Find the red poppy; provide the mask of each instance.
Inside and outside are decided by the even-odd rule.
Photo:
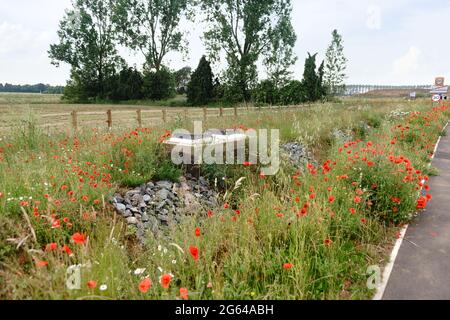
[[[210,217],[211,218],[214,214],[212,210],[210,208],[207,213],[208,217]]]
[[[60,220],[58,219],[54,219],[52,223],[51,229],[60,228]]]
[[[47,266],[48,265],[48,261],[42,260],[40,260],[36,258],[35,261],[36,267],[40,268],[41,267]]]
[[[289,263],[284,263],[283,266],[284,269],[288,270],[292,268],[293,268],[293,264]]]
[[[160,284],[161,284],[163,288],[168,289],[169,287],[169,285],[171,281],[172,276],[169,274],[166,273],[164,274],[160,277]]]
[[[251,162],[249,162],[247,161],[242,164],[246,167],[247,167],[251,166]]]
[[[432,195],[431,194],[427,194],[426,197],[426,198],[428,201],[432,199]]]
[[[374,162],[371,161],[367,161],[367,165],[370,167],[374,166]]]
[[[199,252],[198,248],[194,246],[190,246],[189,249],[191,255],[196,262],[199,258]]]
[[[4,195],[1,191],[0,193],[0,197],[1,199]]]
[[[300,202],[300,197],[297,196],[295,199],[295,202],[298,203]]]
[[[315,199],[316,195],[313,193],[312,192],[309,196],[310,199]]]
[[[53,251],[57,249],[58,246],[57,243],[50,243],[46,245],[45,250],[47,252]]]
[[[354,208],[350,208],[349,211],[351,214],[356,214],[356,209]]]
[[[146,293],[151,287],[152,283],[150,278],[146,278],[142,280],[139,285],[139,291],[142,293]],[[169,277],[169,281],[170,283],[170,279]],[[167,285],[168,287],[168,284]]]
[[[83,245],[86,243],[86,237],[85,235],[78,232],[72,235],[72,239],[76,244]]]
[[[329,200],[328,198],[329,203],[333,203],[335,201],[335,197],[333,196],[329,196]]]
[[[357,196],[354,197],[354,202],[358,204],[359,203],[361,202],[361,197]]]
[[[229,204],[227,203],[226,202],[223,206],[224,210],[225,209],[229,208]]]
[[[180,298],[184,300],[188,300],[188,290],[185,288],[180,288],[179,290],[180,294]]]
[[[200,237],[201,235],[201,230],[198,226],[195,230],[195,235],[196,237]]]
[[[330,246],[331,245],[333,241],[332,240],[327,238],[327,239],[324,240],[324,245],[326,246]]]
[[[418,199],[416,208],[419,209],[425,209],[427,204],[427,198],[422,196]]]
[[[97,282],[94,280],[88,280],[86,284],[88,288],[93,289],[97,286]]]
[[[73,253],[69,246],[65,245],[64,244],[61,250],[61,251],[66,253],[70,256],[74,255],[73,254]]]

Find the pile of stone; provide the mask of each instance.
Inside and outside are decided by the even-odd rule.
[[[331,133],[332,138],[337,141],[341,143],[344,143],[352,141],[354,138],[353,133],[349,128],[348,130],[334,129]]]
[[[281,155],[282,159],[287,160],[290,164],[296,168],[300,169],[304,169],[308,163],[315,163],[313,155],[309,152],[307,147],[297,142],[289,142],[281,145]]]
[[[149,182],[126,192],[122,194],[116,192],[111,201],[117,212],[124,217],[129,225],[136,229],[136,233],[137,237],[141,243],[145,242],[146,236],[149,231],[156,237],[164,236],[165,231],[170,225],[180,222],[184,215],[206,214],[207,210],[217,206],[218,193],[211,188],[207,180],[203,177],[196,178],[189,174],[180,178],[179,182],[164,181]]]

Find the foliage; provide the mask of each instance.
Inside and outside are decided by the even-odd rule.
[[[213,99],[213,88],[214,90],[213,81],[213,76],[210,64],[206,59],[204,55],[200,60],[197,68],[191,76],[191,80],[188,85],[187,90],[187,100],[188,104],[195,105],[205,105]]]
[[[70,98],[71,93],[75,95],[74,99],[97,98],[95,97],[105,98],[107,89],[107,82],[109,77],[114,74],[118,66],[122,65],[123,61],[118,54],[116,47],[117,39],[114,30],[114,18],[116,1],[110,0],[74,0],[72,9],[68,10],[60,22],[58,31],[59,43],[50,45],[49,55],[54,65],[59,66],[60,62],[65,62],[71,66],[71,80],[68,84],[69,88],[65,93]]]
[[[347,60],[344,54],[343,42],[342,37],[335,28],[332,33],[332,42],[328,47],[326,53],[325,67],[324,76],[324,80],[329,90],[331,95],[336,95],[341,93],[345,90],[344,81],[346,75],[345,73]]]
[[[191,67],[186,66],[174,72],[175,81],[176,83],[176,87],[177,93],[182,94],[186,93],[187,87],[191,79],[192,70]]]
[[[55,94],[59,94],[63,93],[64,86],[52,86],[48,84],[39,83],[34,85],[15,85],[7,83],[4,84],[0,83],[0,92],[7,92],[11,93],[15,92],[19,93],[40,93]]]
[[[271,80],[267,79],[260,82],[253,91],[253,101],[258,104],[267,104],[271,105],[276,104],[280,101],[280,91],[277,87],[275,82]]]
[[[163,67],[158,71],[151,71],[144,74],[143,85],[143,93],[144,97],[153,100],[160,100],[169,98],[174,97],[176,93],[175,88],[175,81],[173,75],[167,68]]]
[[[143,78],[140,72],[133,68],[124,68],[116,75],[112,76],[109,80],[109,87],[108,98],[114,100],[134,100],[141,99],[143,96],[142,92],[143,88]]]
[[[228,65],[225,74],[228,86],[232,87],[227,91],[233,93],[234,99],[241,99],[248,101],[250,97],[250,89],[255,85],[257,78],[257,70],[256,63],[261,56],[268,57],[276,51],[290,50],[295,40],[290,22],[292,7],[289,0],[258,0],[244,1],[226,0],[219,2],[212,0],[204,0],[201,5],[206,12],[206,21],[209,27],[204,36],[208,50],[212,58],[218,59],[221,52],[225,52]],[[267,62],[273,62],[272,58]]]
[[[117,28],[120,32],[120,37],[121,43],[142,53],[145,59],[145,69],[149,71],[160,71],[163,66],[163,60],[168,53],[174,51],[186,51],[186,42],[183,38],[183,34],[179,26],[180,20],[185,17],[189,17],[188,10],[190,0],[119,0],[116,17],[117,24]]]

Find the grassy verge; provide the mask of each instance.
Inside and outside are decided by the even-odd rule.
[[[150,238],[145,248],[137,246],[134,238],[120,217],[116,216],[108,203],[109,196],[121,186],[139,184],[160,175],[163,168],[173,174],[159,142],[175,127],[191,127],[189,123],[172,123],[163,128],[105,132],[97,130],[81,132],[75,136],[62,133],[45,134],[31,122],[1,139],[0,144],[0,297],[7,298],[63,299],[67,298],[162,299],[187,298],[196,299],[368,299],[373,293],[366,286],[368,266],[383,263],[398,226],[407,221],[411,213],[424,206],[432,198],[429,193],[418,200],[420,181],[427,178],[429,157],[449,115],[449,108],[432,108],[419,102],[394,108],[389,104],[343,106],[328,104],[293,111],[265,112],[255,115],[208,121],[207,127],[224,127],[279,128],[282,141],[299,141],[311,149],[319,163],[296,172],[285,165],[276,176],[260,176],[258,166],[204,169],[214,172],[219,179],[223,173],[227,192],[221,207],[213,210],[208,216],[202,212],[187,218],[171,230],[168,240]],[[67,290],[66,271],[70,265],[81,265],[81,289]],[[332,136],[334,128],[352,133],[352,141],[342,142]]]

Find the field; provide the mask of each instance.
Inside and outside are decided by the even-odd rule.
[[[168,112],[174,112],[165,123],[160,119],[161,106],[113,105],[63,105],[54,97],[6,96],[0,98],[0,124],[3,128],[0,143],[0,299],[349,299],[370,299],[375,291],[366,287],[368,266],[385,264],[399,228],[418,209],[422,209],[432,197],[429,190],[419,197],[422,181],[435,172],[428,165],[435,143],[450,115],[450,108],[444,106],[432,108],[427,100],[407,101],[403,99],[346,99],[339,102],[267,109],[241,108],[238,116],[234,118],[232,109],[221,119],[213,108],[204,127],[217,128],[275,128],[280,130],[281,143],[296,141],[307,147],[316,161],[296,170],[284,161],[280,170],[275,176],[261,176],[259,164],[223,166],[217,165],[201,166],[199,171],[213,183],[223,179],[224,185],[216,188],[220,195],[218,207],[202,209],[168,228],[166,237],[149,237],[144,246],[139,245],[132,230],[110,204],[112,194],[162,177],[175,180],[188,169],[171,164],[160,142],[176,128],[192,129],[192,118],[202,119],[202,109],[198,108],[187,118],[179,115],[184,108],[170,107]],[[81,264],[81,289],[69,290],[66,285],[67,267]],[[70,128],[70,113],[73,109],[85,113],[76,132]],[[136,108],[149,111],[149,122],[136,129]],[[110,108],[117,117],[111,130],[105,126],[105,113]],[[347,134],[348,139],[340,139],[335,130]]]

